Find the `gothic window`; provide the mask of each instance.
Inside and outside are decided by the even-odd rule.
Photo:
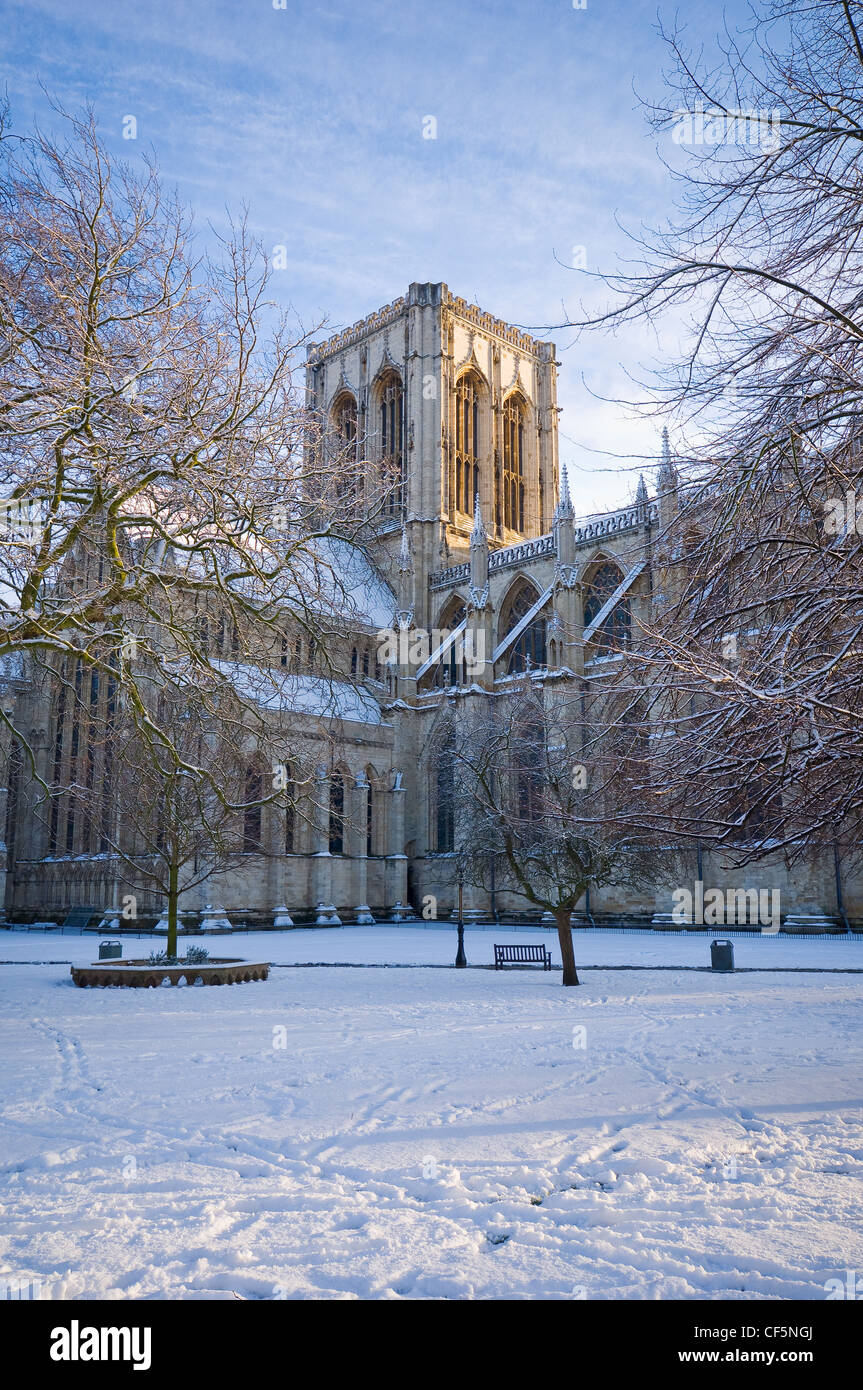
[[[518,729],[513,755],[515,783],[516,814],[521,821],[533,821],[537,819],[541,810],[545,745],[542,722],[538,716],[529,719]]]
[[[405,504],[404,489],[405,479],[404,432],[404,393],[402,381],[397,372],[391,371],[383,379],[379,386],[378,401],[380,444],[380,454],[386,490],[384,509],[387,515],[400,515]]]
[[[5,839],[7,859],[7,865],[10,869],[14,864],[20,787],[22,764],[22,751],[16,739],[11,745],[7,777],[7,801],[6,808]]]
[[[260,853],[262,846],[262,808],[260,801],[263,794],[263,782],[260,768],[255,764],[246,769],[244,801],[252,804],[245,806],[243,821],[243,852],[248,853]]]
[[[456,385],[455,456],[455,509],[472,516],[474,508],[474,500],[479,490],[479,384],[475,374],[468,372],[460,377]]]
[[[281,640],[281,652],[280,654],[282,667],[288,667],[289,653],[288,639],[283,636]]]
[[[367,769],[368,789],[366,807],[366,855],[370,857],[374,854],[374,816],[375,788],[374,773]]]
[[[344,497],[358,493],[358,424],[357,405],[353,396],[347,391],[340,393],[333,407],[332,417],[338,451],[337,484],[340,495]]]
[[[330,780],[329,811],[329,850],[331,854],[342,854],[344,850],[344,780],[340,772],[335,771]]]
[[[520,532],[524,531],[524,425],[525,411],[522,399],[516,394],[508,396],[503,405],[503,498],[504,527]]]
[[[454,642],[442,660],[434,667],[433,684],[440,689],[458,685],[463,674],[462,664],[459,660],[458,643]],[[446,606],[438,622],[438,630],[443,634],[451,631],[460,624],[465,617],[466,611],[464,600],[456,594]]]
[[[291,765],[286,764],[286,779],[285,794],[286,800],[285,823],[285,854],[293,854],[295,847],[296,817],[295,804],[296,790]]]
[[[351,654],[351,674],[356,676],[358,668],[358,651],[356,647],[353,647]]]
[[[629,603],[623,598],[607,616],[591,638],[596,654],[606,654],[629,645],[631,633],[631,623]],[[586,596],[584,608],[584,623],[587,628],[614,593],[624,576],[616,565],[610,562],[604,562],[595,570],[586,587]]]
[[[451,853],[454,849],[454,832],[455,818],[454,795],[455,784],[454,769],[454,740],[451,730],[438,744],[433,755],[431,768],[433,823],[433,834],[434,848],[437,853]]]
[[[540,613],[519,634],[507,651],[507,673],[512,674],[545,667],[547,663],[546,652],[546,620]],[[533,608],[539,596],[532,586],[522,583],[505,605],[501,625],[501,641],[510,634]]]

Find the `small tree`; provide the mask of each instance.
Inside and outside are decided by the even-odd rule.
[[[579,698],[559,696],[547,704],[528,678],[520,688],[489,698],[460,720],[452,719],[451,738],[440,741],[438,757],[452,759],[451,784],[457,856],[463,878],[480,886],[511,891],[555,916],[566,987],[578,984],[570,916],[589,888],[615,882],[642,881],[651,874],[646,838],[626,814],[628,793],[643,755],[643,729],[632,717],[636,704],[587,723]]]
[[[237,864],[242,854],[262,852],[261,825],[264,808],[272,805],[295,815],[302,789],[301,754],[295,743],[292,752],[292,780],[289,786],[280,774],[281,763],[275,761],[272,768],[253,750],[245,705],[220,693],[208,700],[198,688],[175,686],[159,693],[156,724],[168,737],[150,739],[132,724],[118,732],[108,731],[115,811],[107,839],[110,851],[121,864],[119,877],[129,885],[162,895],[168,922],[167,953],[173,957],[177,952],[178,905],[181,894]],[[278,728],[269,730],[274,747],[279,745]]]

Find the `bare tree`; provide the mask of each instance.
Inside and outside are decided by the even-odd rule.
[[[79,118],[57,112],[64,134],[9,138],[8,121],[0,129],[0,567],[0,659],[17,654],[52,668],[79,663],[121,686],[126,715],[158,742],[171,739],[154,724],[154,705],[140,679],[170,684],[177,669],[230,685],[217,657],[253,655],[291,628],[315,638],[321,675],[327,675],[329,645],[342,633],[350,599],[343,552],[368,514],[361,441],[341,439],[307,409],[292,380],[297,357],[308,335],[274,310],[268,257],[241,220],[219,244],[216,256],[196,253],[189,216],[163,188],[152,160],[134,169],[113,159],[100,141],[92,111]],[[37,769],[22,729],[32,775]]]
[[[438,785],[450,783],[456,853],[464,879],[484,887],[512,892],[555,916],[566,987],[578,984],[571,924],[572,914],[588,889],[610,883],[644,882],[657,873],[649,855],[650,839],[631,816],[628,797],[645,756],[644,731],[634,698],[611,705],[600,695],[583,704],[581,696],[553,695],[547,702],[528,677],[522,685],[487,699],[452,720],[446,737],[439,737],[437,757],[444,761]]]
[[[663,602],[638,654],[656,691],[654,711],[658,725],[647,802],[653,822],[674,824],[685,837],[712,839],[743,860],[781,851],[792,861],[818,844],[859,845],[863,828],[863,641],[863,530],[861,436],[863,417],[863,246],[861,242],[861,151],[863,144],[863,6],[855,0],[755,5],[750,31],[718,40],[719,54],[690,57],[678,32],[667,35],[676,69],[666,99],[650,112],[658,132],[672,134],[682,199],[670,226],[641,240],[641,265],[608,278],[618,299],[605,314],[582,317],[584,328],[647,321],[657,330],[685,315],[691,330],[681,354],[652,382],[686,438],[677,479],[665,469],[666,521],[657,547]]]
[[[168,926],[167,953],[176,956],[179,900],[182,894],[239,866],[243,855],[267,853],[263,823],[268,808],[295,819],[303,813],[304,791],[314,780],[314,758],[321,758],[322,736],[318,731],[313,748],[281,719],[271,719],[262,747],[262,733],[250,734],[247,708],[241,700],[214,686],[209,690],[179,683],[159,691],[153,722],[166,737],[153,737],[130,721],[88,732],[88,752],[103,740],[102,760],[110,763],[110,803],[105,804],[102,785],[75,788],[84,816],[101,817],[103,849],[116,861],[118,879],[137,890],[162,896]],[[285,747],[290,747],[290,777],[286,775]]]

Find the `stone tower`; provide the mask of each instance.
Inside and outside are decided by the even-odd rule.
[[[404,525],[415,572],[415,624],[429,627],[427,576],[467,558],[478,496],[491,551],[548,533],[557,499],[557,414],[555,350],[553,343],[543,342],[453,295],[444,283],[412,283],[406,294],[336,336],[308,348],[307,385],[309,403],[327,425],[356,440],[372,476],[377,461],[393,480],[388,500],[367,536],[369,551],[396,588]]]

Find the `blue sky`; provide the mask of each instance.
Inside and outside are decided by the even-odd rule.
[[[144,145],[154,148],[163,174],[193,208],[201,228],[224,221],[224,208],[248,204],[253,226],[267,246],[286,246],[289,268],[275,276],[275,291],[308,324],[326,317],[331,332],[397,297],[412,280],[445,280],[452,290],[511,322],[529,326],[558,323],[590,287],[571,267],[574,247],[584,246],[588,269],[608,269],[632,249],[618,228],[660,223],[669,211],[672,189],[633,89],[646,96],[659,95],[666,56],[656,31],[654,0],[590,0],[578,11],[569,0],[400,0],[333,0],[321,5],[295,0],[276,10],[272,0],[126,0],[3,0],[3,74],[19,131],[36,116],[52,123],[40,84],[66,107],[92,100],[105,140],[132,160]],[[657,450],[656,425],[595,397],[631,397],[638,393],[626,375],[655,360],[664,346],[635,330],[578,341],[566,329],[551,334],[560,349],[561,458],[568,466],[579,512],[624,502]],[[691,39],[711,42],[723,12],[715,3],[690,0],[684,14]],[[138,142],[122,140],[123,118],[136,117]],[[424,119],[437,120],[436,139],[423,138]],[[743,0],[725,6],[732,21],[744,12]],[[659,10],[670,21],[675,8],[660,1]]]

